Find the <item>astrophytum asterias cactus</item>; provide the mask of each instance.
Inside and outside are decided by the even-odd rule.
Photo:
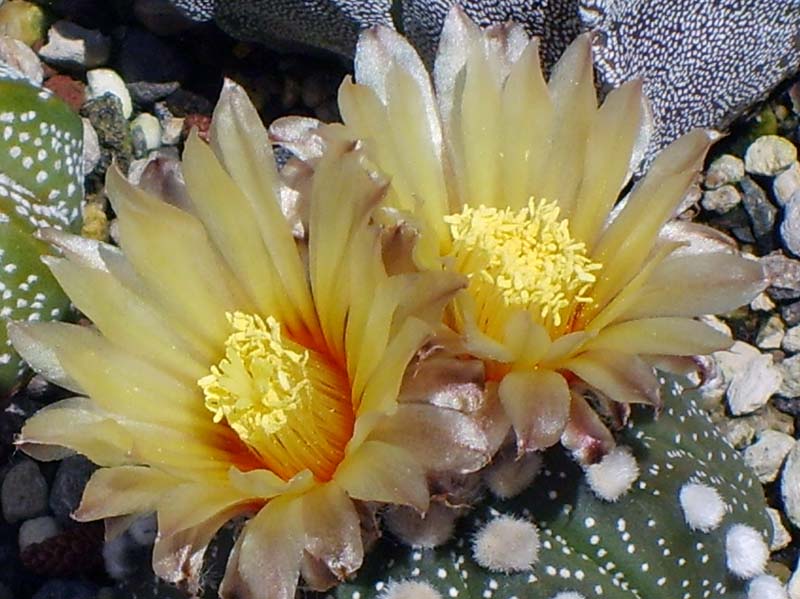
[[[665,409],[655,421],[650,410],[635,410],[633,419],[618,439],[620,448],[628,447],[638,463],[638,478],[624,496],[613,502],[600,499],[579,468],[558,448],[547,452],[539,475],[527,490],[510,500],[489,499],[461,521],[451,541],[435,549],[412,548],[387,538],[373,552],[356,581],[337,588],[337,599],[381,599],[459,597],[569,599],[589,598],[624,599],[667,597],[674,599],[744,598],[749,579],[762,573],[768,554],[766,543],[772,533],[760,485],[687,392],[670,378],[662,385]],[[520,551],[528,551],[528,560],[521,560]]]
[[[23,371],[22,363],[7,341],[5,322],[9,320],[44,320],[62,317],[69,306],[68,300],[39,257],[48,251],[47,244],[35,238],[33,233],[46,226],[70,231],[77,224],[83,192],[82,125],[80,118],[48,90],[36,87],[14,70],[0,63],[0,397],[9,392]]]

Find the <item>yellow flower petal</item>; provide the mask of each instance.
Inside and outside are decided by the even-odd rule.
[[[123,515],[147,513],[154,510],[160,498],[181,481],[157,469],[143,466],[120,466],[112,468],[103,468],[94,472],[86,485],[80,505],[73,515],[74,519],[84,522]]]
[[[641,354],[660,354],[681,356],[704,355],[729,347],[733,339],[700,322],[686,318],[670,317],[662,318],[644,318],[612,325],[604,329],[593,339],[587,342],[584,347],[587,351],[594,350],[611,350],[624,353]]]
[[[659,385],[652,368],[640,358],[634,355],[605,350],[586,352],[565,362],[563,368],[572,371],[587,383],[596,388],[615,401],[625,403],[642,403],[659,406]]]
[[[52,452],[48,446],[58,446],[68,448],[84,455],[99,466],[116,466],[133,462],[131,454],[133,449],[134,441],[129,431],[114,420],[101,412],[86,398],[70,398],[52,404],[41,410],[27,420],[17,440],[17,445],[34,458],[46,460],[65,458],[58,452]]]
[[[290,302],[303,316],[304,321],[310,328],[315,322],[312,303],[303,272],[303,266],[296,250],[295,243],[278,204],[279,193],[277,172],[271,146],[259,116],[243,89],[227,80],[212,118],[210,133],[212,146],[218,158],[245,195],[259,228],[271,260],[289,296]],[[310,333],[314,335],[318,332],[313,328]]]
[[[224,314],[244,306],[244,295],[230,272],[210,245],[206,231],[197,219],[132,187],[115,169],[111,169],[107,178],[108,195],[119,217],[120,241],[125,254],[170,318],[193,325],[211,345],[221,345],[226,337],[227,323]]]
[[[428,489],[424,470],[407,449],[383,442],[369,440],[360,445],[356,451],[346,457],[337,471],[335,480],[353,499],[410,505],[423,512],[427,509],[429,498]]]

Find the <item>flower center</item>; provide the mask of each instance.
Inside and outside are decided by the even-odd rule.
[[[280,323],[270,315],[265,320],[258,316],[236,312],[226,315],[234,331],[225,342],[225,357],[216,365],[210,367],[210,374],[197,381],[205,396],[205,407],[213,413],[214,422],[226,421],[248,447],[262,459],[268,468],[286,480],[308,468],[318,480],[330,480],[343,457],[345,447],[353,432],[354,418],[347,377],[325,354],[308,348],[282,335]]]
[[[528,310],[545,326],[560,327],[568,309],[580,303],[590,303],[592,298],[585,294],[597,279],[593,273],[603,267],[586,256],[585,243],[574,240],[570,235],[568,220],[559,218],[560,210],[556,203],[541,200],[537,203],[530,199],[527,206],[517,211],[507,208],[500,210],[482,205],[476,208],[465,206],[460,214],[445,216],[445,222],[449,225],[453,242],[452,251],[457,269],[469,278],[471,295],[475,298],[479,310],[487,318],[506,307],[518,307]]]

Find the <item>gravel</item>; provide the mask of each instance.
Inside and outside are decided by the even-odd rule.
[[[765,135],[755,140],[748,148],[745,154],[745,170],[750,174],[768,176],[775,176],[790,166],[797,158],[797,148],[787,139],[774,135]]]
[[[37,463],[27,458],[20,461],[11,468],[4,477],[0,494],[3,517],[9,524],[44,514],[47,509],[48,485]]]

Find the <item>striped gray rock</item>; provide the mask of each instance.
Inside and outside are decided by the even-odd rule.
[[[800,67],[800,0],[459,0],[469,16],[482,25],[512,20],[524,23],[530,33],[542,37],[544,63],[548,66],[580,31],[593,30],[596,63],[600,87],[606,90],[637,76],[644,77],[646,91],[653,105],[654,131],[650,149],[652,153],[691,128],[700,126],[723,129]],[[214,19],[225,29],[238,38],[268,43],[295,43],[351,56],[359,30],[370,25],[397,23],[430,63],[450,0],[168,0],[197,21]]]

